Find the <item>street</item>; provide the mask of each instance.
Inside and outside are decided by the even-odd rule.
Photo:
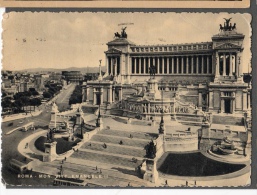
[[[43,129],[47,132],[48,130],[48,125],[50,121],[51,107],[50,105],[46,106],[47,105],[42,105],[38,108],[43,111],[40,115],[36,116],[32,116],[27,118],[10,121],[2,123],[2,172],[3,180],[7,183],[17,185],[24,184],[37,185],[41,184],[43,185],[49,183],[49,178],[43,179],[41,177],[40,181],[36,180],[26,179],[17,179],[17,175],[9,171],[7,167],[9,162],[13,158],[19,160],[25,159],[17,150],[18,145],[21,140],[35,132],[31,130],[25,132],[18,130],[8,135],[4,134],[19,126],[22,126],[30,122],[34,122],[34,125],[38,128],[34,131],[39,131]],[[57,98],[56,103],[59,107],[62,112],[69,107],[68,102],[70,96],[74,89],[76,85],[72,84],[65,90],[61,91]],[[14,123],[11,125],[9,124]]]

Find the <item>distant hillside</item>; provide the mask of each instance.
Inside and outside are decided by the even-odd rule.
[[[70,71],[81,71],[82,74],[87,73],[95,73],[99,72],[99,67],[85,67],[81,68],[75,67],[71,67],[64,69],[48,68],[43,68],[39,67],[41,68],[25,69],[19,70],[21,71],[32,72],[30,73],[39,72],[53,72]],[[106,66],[102,67],[102,71],[106,72],[106,67],[104,67]]]

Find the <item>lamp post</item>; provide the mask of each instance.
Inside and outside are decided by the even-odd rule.
[[[100,110],[101,100],[101,92],[100,83],[102,79],[101,70],[101,61],[103,60],[99,60],[100,64],[99,67],[99,71],[98,86],[98,96],[99,94],[98,98],[99,96],[98,101],[98,116],[96,120],[96,126],[100,128],[101,130],[102,126],[102,122]]]
[[[99,75],[98,79],[99,81],[102,80],[101,66],[101,61],[103,60],[99,60],[100,64],[99,65]]]
[[[162,104],[161,115],[161,119],[159,127],[159,134],[164,134],[165,129],[163,115],[164,114],[163,109],[164,109],[163,106],[163,80],[161,81],[162,89],[161,87],[162,91],[161,95],[162,97]]]

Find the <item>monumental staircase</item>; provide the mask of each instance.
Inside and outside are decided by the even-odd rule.
[[[131,186],[147,186],[147,181],[140,179],[141,175],[137,171],[138,167],[142,164],[146,154],[145,147],[152,139],[156,139],[157,135],[153,134],[149,134],[142,132],[134,132],[130,131],[107,129],[103,129],[105,130],[100,131],[95,135],[79,149],[79,151],[73,153],[73,155],[67,161],[73,163],[77,166],[82,166],[87,167],[91,166],[94,167],[96,166],[104,172],[109,172],[107,173],[116,176],[111,176],[112,182],[104,182],[100,185],[107,186],[113,186],[117,185],[117,182],[125,181],[125,183],[118,185],[123,186],[127,186],[129,181]]]

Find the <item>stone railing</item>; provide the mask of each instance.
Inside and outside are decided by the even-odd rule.
[[[181,52],[190,51],[207,50],[211,50],[212,48],[212,43],[210,42],[203,42],[201,43],[183,44],[165,45],[161,45],[151,46],[153,45],[145,46],[131,46],[131,50],[133,53],[137,53],[160,52]]]
[[[164,137],[164,144],[165,152],[170,151],[189,151],[198,150],[198,135],[194,133],[172,133],[174,134],[169,134]]]

